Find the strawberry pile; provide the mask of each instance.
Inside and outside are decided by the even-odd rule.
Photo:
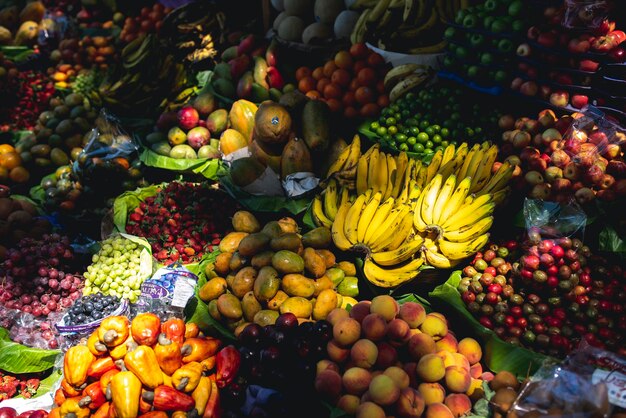
[[[0,371],[0,401],[12,398],[14,396],[21,395],[25,398],[30,398],[35,394],[40,385],[40,380],[37,378],[23,378],[20,376],[16,376]]]
[[[230,224],[230,216],[237,210],[235,202],[227,198],[223,194],[204,185],[180,182],[171,182],[154,196],[149,197],[130,213],[126,227],[126,232],[133,235],[144,237],[150,242],[154,257],[161,263],[168,265],[179,261],[185,264],[197,262],[208,252],[212,252],[219,245],[221,238]]]
[[[34,127],[40,114],[47,109],[49,100],[55,91],[53,83],[49,80],[45,74],[28,70],[19,72],[12,85],[3,88],[7,94],[2,98],[3,109],[3,113],[0,118],[4,122],[0,128],[3,132],[12,129],[19,129],[28,130]]]

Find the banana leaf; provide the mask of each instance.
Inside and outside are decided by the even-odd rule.
[[[29,347],[11,341],[8,330],[0,327],[0,369],[14,374],[35,373],[46,371],[54,366],[56,357],[61,353],[59,350],[47,350]]]
[[[317,226],[313,218],[312,211],[312,203],[307,206],[307,207],[303,217],[303,223],[306,228],[310,230],[315,229]]]
[[[229,176],[225,175],[219,178],[219,182],[230,195],[241,204],[250,210],[260,212],[276,212],[287,211],[294,215],[300,214],[306,210],[311,201],[313,196],[312,192],[306,194],[299,198],[293,198],[274,196],[256,196],[242,190],[233,184]]]
[[[1,46],[0,50],[4,55],[7,58],[15,62],[16,63],[20,63],[26,61],[30,56],[34,54],[33,50],[27,47],[23,46]]]
[[[226,172],[223,163],[218,159],[177,159],[160,155],[149,149],[145,149],[139,156],[140,160],[146,165],[152,167],[179,172],[190,172],[199,174],[210,180],[217,180],[218,176],[222,175]]]
[[[113,206],[113,219],[115,227],[119,232],[126,232],[126,225],[129,213],[148,197],[156,195],[161,185],[152,185],[144,188],[139,188],[136,190],[123,193],[115,199]]]
[[[392,147],[388,144],[382,141],[380,137],[376,134],[370,131],[369,126],[371,122],[370,120],[365,120],[358,128],[358,132],[362,135],[366,137],[370,142],[375,143],[380,143],[381,149],[386,152],[394,154],[398,154],[400,151],[394,147]],[[430,163],[433,157],[434,153],[420,153],[407,151],[407,156],[410,158],[423,161],[425,163]]]
[[[454,311],[463,322],[467,330],[470,335],[480,339],[483,347],[483,360],[490,370],[496,372],[507,370],[522,378],[534,373],[548,357],[525,348],[510,344],[497,337],[495,333],[480,324],[466,308],[457,289],[461,279],[461,271],[455,271],[445,283],[439,286],[429,293],[431,299],[442,304]]]
[[[599,250],[604,252],[608,252],[617,254],[621,258],[626,258],[626,242],[620,234],[612,227],[607,225],[601,231],[599,235]]]

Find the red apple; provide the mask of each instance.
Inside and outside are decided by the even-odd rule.
[[[607,173],[617,178],[621,179],[626,177],[626,164],[624,161],[616,160],[611,160],[608,164],[606,170]],[[616,145],[615,143],[611,145]]]
[[[522,130],[517,130],[515,134],[513,135],[512,142],[514,147],[519,149],[524,148],[530,145],[531,140],[531,136],[529,132],[521,131]]]
[[[590,182],[599,185],[602,181],[603,177],[605,174],[605,172],[602,167],[598,164],[593,163],[589,168],[585,174],[586,179]]]
[[[621,153],[621,149],[619,145],[615,143],[611,143],[607,145],[605,150],[604,150],[603,154],[606,158],[611,160],[619,157]]]
[[[599,63],[591,60],[586,59],[580,61],[579,66],[578,66],[580,70],[590,72],[595,72],[597,71],[599,67]]]
[[[570,162],[570,157],[564,150],[560,149],[556,149],[551,155],[552,161],[553,164],[560,169],[564,169]]]
[[[588,105],[589,100],[588,96],[576,94],[572,96],[571,101],[572,106],[578,109],[582,109]]]
[[[597,192],[596,195],[597,198],[604,201],[612,201],[616,199],[617,195],[615,191],[611,189],[602,189]]]
[[[538,121],[542,127],[546,128],[550,128],[553,126],[557,119],[555,113],[550,109],[543,109],[539,114]]]
[[[551,187],[549,184],[545,183],[540,183],[542,184],[536,184],[532,189],[530,193],[530,197],[534,199],[536,199],[547,200],[549,197],[551,193]]]
[[[569,101],[569,93],[568,93],[564,91],[556,91],[550,95],[550,99],[549,100],[552,105],[559,107],[565,107],[568,105]]]
[[[589,51],[591,46],[590,42],[586,40],[580,40],[576,38],[569,40],[568,47],[568,51],[574,54],[585,53]]]
[[[626,179],[619,179],[621,180],[617,180],[615,184],[613,189],[617,195],[622,196],[626,196]]]
[[[571,75],[569,74],[564,73],[560,73],[555,77],[555,81],[560,84],[565,85],[572,85],[573,83],[573,79]]]
[[[525,147],[520,153],[520,159],[523,161],[528,161],[533,158],[537,158],[541,155],[540,154],[539,150],[533,147]]]
[[[573,120],[572,118],[567,116],[563,116],[556,121],[554,126],[563,136],[568,131],[570,127]]]
[[[615,183],[615,178],[609,174],[604,174],[599,184],[599,187],[604,190],[607,190],[611,188]]]
[[[528,184],[533,186],[535,185],[544,183],[544,178],[540,172],[536,171],[532,170],[534,171],[529,171],[525,174],[524,178]]]
[[[554,33],[550,32],[544,32],[539,35],[537,39],[537,42],[541,45],[547,48],[552,48],[556,46],[557,42],[557,38]]]
[[[544,159],[540,157],[533,157],[527,162],[528,166],[529,169],[534,170],[541,172],[545,171],[547,167],[547,161]]]
[[[580,170],[576,163],[572,162],[568,163],[563,170],[563,174],[565,178],[570,180],[573,181],[577,180],[580,176]]]
[[[526,81],[521,84],[520,88],[520,92],[525,95],[528,96],[534,96],[536,95],[538,91],[538,87],[536,82],[532,81]]]
[[[594,200],[595,199],[595,195],[593,191],[590,188],[584,187],[575,192],[575,197],[579,204],[585,204],[590,202]]]
[[[556,178],[552,184],[552,188],[556,193],[560,193],[571,192],[572,190],[572,184],[570,180],[569,179],[561,178]]]

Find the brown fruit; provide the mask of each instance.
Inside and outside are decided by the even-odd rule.
[[[260,231],[261,227],[259,222],[253,214],[247,211],[237,211],[233,216],[232,223],[234,230],[238,232],[253,233]]]
[[[497,373],[489,384],[492,390],[497,391],[503,388],[511,388],[514,390],[519,390],[519,382],[515,375],[510,372],[504,370]]]
[[[279,104],[271,102],[266,102],[260,105],[255,115],[255,123],[254,127],[255,139],[269,145],[284,145],[288,141],[292,123],[291,117],[286,108]]]

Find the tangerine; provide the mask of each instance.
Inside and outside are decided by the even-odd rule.
[[[323,92],[325,87],[332,82],[331,81],[331,80],[325,77],[323,77],[317,82],[316,89],[319,92]]]
[[[374,103],[369,103],[360,108],[360,112],[361,116],[366,117],[374,117],[378,115],[379,111],[379,107]]]
[[[363,86],[368,86],[373,85],[376,81],[376,72],[371,68],[367,67],[360,70],[357,75],[357,81],[358,79],[360,85]]]
[[[333,72],[338,68],[334,61],[331,60],[326,63],[323,67],[323,72],[324,76],[329,78],[331,77]]]
[[[0,154],[10,153],[11,152],[15,152],[15,149],[12,145],[8,144],[0,144]]]
[[[334,61],[337,66],[338,67],[344,69],[351,69],[353,65],[354,61],[352,57],[348,51],[339,51],[335,56]]]
[[[19,166],[10,170],[9,176],[11,180],[17,183],[24,183],[28,181],[30,177],[30,175],[28,171],[23,167]]]
[[[376,102],[379,107],[382,108],[389,106],[390,102],[388,95],[384,94],[381,94],[378,98]]]
[[[316,84],[314,79],[312,77],[308,76],[299,80],[298,84],[298,88],[301,92],[306,93],[310,91],[315,89]]]
[[[379,80],[376,84],[376,91],[380,94],[381,94],[385,93],[385,89],[384,82],[383,80]]]
[[[343,111],[343,107],[342,103],[338,100],[334,98],[329,98],[331,99],[326,100],[326,102],[331,111],[332,112],[336,113],[340,113]]]
[[[316,80],[319,80],[324,77],[324,71],[323,67],[318,67],[314,69],[312,73],[312,77]]]
[[[354,92],[350,91],[349,91],[344,94],[342,101],[345,106],[352,106],[356,104],[356,101]]]
[[[349,86],[349,90],[352,91],[356,91],[360,86],[360,85],[357,79],[355,78],[350,82]]]
[[[353,67],[353,72],[357,75],[359,71],[367,67],[367,62],[364,60],[360,60],[356,61]]]
[[[368,64],[372,67],[376,67],[381,66],[385,64],[385,62],[383,58],[380,54],[376,53],[371,53],[367,59]]]
[[[359,113],[354,107],[350,106],[349,106],[344,109],[344,117],[349,118],[354,118],[358,116],[359,114]]]
[[[319,99],[321,98],[321,94],[318,91],[314,90],[309,90],[305,95],[309,98],[314,100]]]
[[[311,76],[312,72],[311,72],[310,68],[306,67],[307,66],[302,66],[297,69],[296,72],[295,77],[296,75],[296,80],[300,81],[302,79],[306,77]]]
[[[7,152],[9,153],[0,154],[0,165],[8,170],[11,170],[15,168],[20,166],[22,162],[20,155],[16,152]]]
[[[342,92],[341,88],[337,85],[333,83],[330,83],[324,87],[323,94],[323,96],[327,99],[337,99],[341,98],[342,94]]]
[[[365,43],[356,43],[351,46],[349,51],[351,55],[355,58],[359,59],[360,58],[366,58],[370,51],[369,50]]]
[[[362,105],[368,104],[373,102],[374,94],[374,93],[371,88],[370,88],[366,86],[361,86],[356,90],[355,94],[355,98],[358,103]]]
[[[335,84],[336,84],[340,86],[348,86],[351,80],[351,78],[350,73],[346,70],[341,68],[334,71],[331,77],[331,81]]]

